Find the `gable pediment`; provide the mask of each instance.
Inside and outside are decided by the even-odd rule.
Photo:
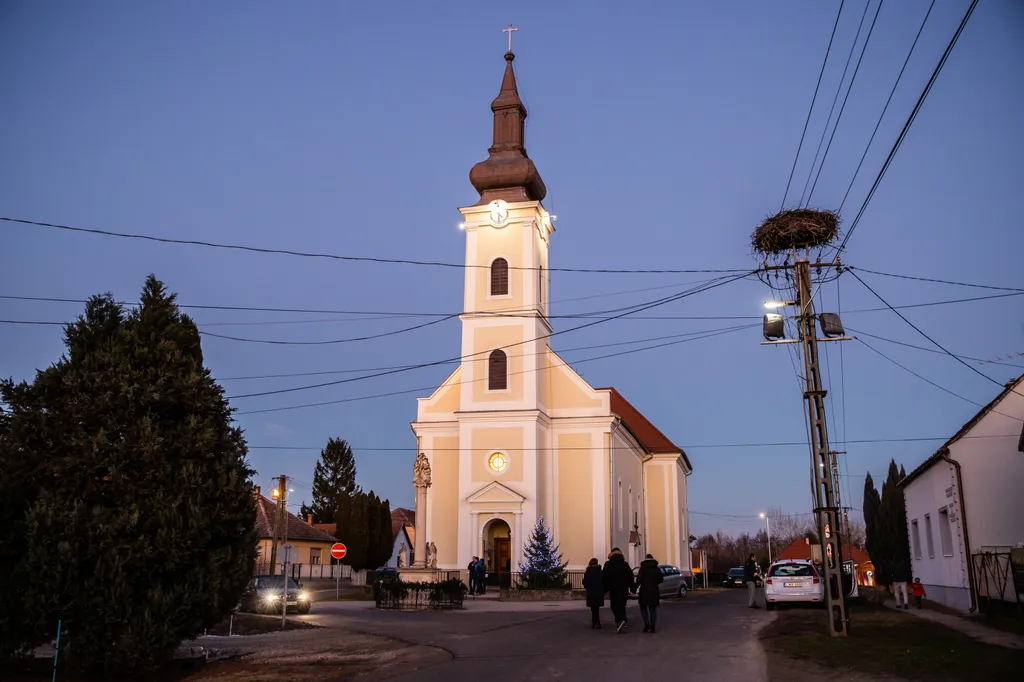
[[[521,504],[525,501],[524,497],[511,489],[497,482],[492,482],[467,498],[467,502],[474,503]]]

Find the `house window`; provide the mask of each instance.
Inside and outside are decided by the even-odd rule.
[[[321,554],[322,550],[319,548],[310,548],[310,559],[309,563],[312,565],[321,565]]]
[[[507,295],[509,292],[509,271],[507,261],[503,258],[497,258],[492,262],[490,270],[491,274],[490,291],[491,296]]]
[[[911,541],[914,558],[918,559],[922,559],[921,549],[921,545],[919,527],[918,521],[916,519],[911,522]]]
[[[928,555],[931,559],[935,557],[931,518],[929,514],[924,515],[925,525],[926,543],[927,545]]]
[[[507,390],[507,355],[501,350],[495,350],[489,355],[488,368],[488,390]]]
[[[939,510],[939,528],[941,548],[943,556],[954,556],[953,547],[953,543],[951,523],[950,519],[949,508],[947,507]]]

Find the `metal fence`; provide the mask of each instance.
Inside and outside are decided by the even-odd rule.
[[[498,587],[505,589],[536,590],[546,589],[563,590],[582,590],[584,571],[565,571],[560,575],[556,576],[540,573],[521,572],[503,573],[496,574]]]
[[[457,580],[432,583],[405,583],[398,580],[384,580],[373,583],[373,591],[376,608],[386,610],[412,611],[427,610],[444,610],[461,609],[466,595],[465,585]]]
[[[295,580],[334,580],[341,579],[350,581],[353,577],[353,571],[351,566],[342,564],[288,564],[288,574]],[[253,575],[267,575],[271,569],[270,562],[258,561],[254,564]],[[277,563],[274,567],[274,574],[280,574],[283,570],[283,564]]]
[[[983,612],[1005,609],[1010,606],[1021,607],[1024,588],[1024,565],[1015,565],[1010,548],[999,548],[994,551],[984,551],[973,554],[971,558],[974,569],[974,587],[978,600],[978,608]]]

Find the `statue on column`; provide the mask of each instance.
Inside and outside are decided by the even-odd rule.
[[[431,469],[430,464],[425,454],[421,452],[417,456],[414,465],[414,486],[417,488],[423,488],[430,487],[431,483]]]
[[[428,545],[427,552],[427,567],[433,569],[437,569],[437,549],[435,543],[431,541]]]

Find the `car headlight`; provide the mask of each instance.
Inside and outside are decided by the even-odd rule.
[[[264,599],[267,601],[274,601],[278,599],[279,595],[275,593],[270,593],[265,595]]]
[[[298,595],[298,599],[303,601],[308,600],[308,594],[304,592],[300,592]]]

